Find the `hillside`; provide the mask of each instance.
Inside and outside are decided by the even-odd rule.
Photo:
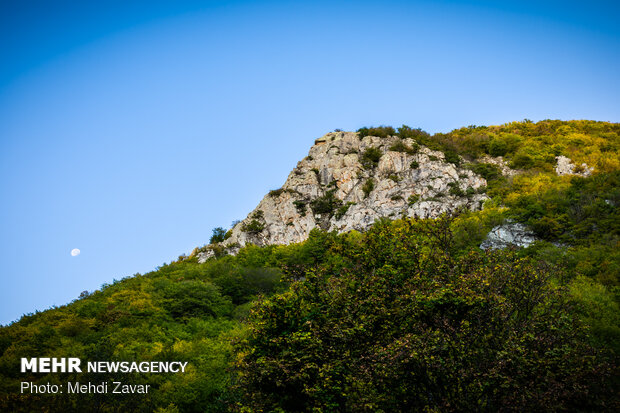
[[[86,293],[64,306],[30,314],[0,330],[0,411],[8,411],[274,411],[612,411],[620,408],[618,396],[620,233],[620,123],[548,120],[515,122],[499,126],[470,126],[434,136],[415,128],[367,127],[354,132],[331,132],[318,139],[280,188],[270,192],[248,216],[229,229],[216,228],[210,243],[147,274],[136,274]],[[190,363],[185,374],[20,374],[20,357],[54,357],[79,357],[85,360],[178,360]],[[113,379],[152,385],[153,391],[145,395],[77,395],[19,394],[19,382],[62,383],[72,380],[100,382]],[[529,236],[525,248],[487,248],[495,233],[512,232],[517,224]]]
[[[582,121],[543,121],[536,124],[526,121],[498,126],[471,126],[443,134],[430,135],[422,130],[403,126],[396,130],[391,127],[362,128],[357,132],[331,132],[316,140],[308,154],[289,175],[283,186],[267,193],[257,207],[227,232],[223,228],[216,247],[206,246],[194,251],[201,263],[223,249],[230,254],[248,243],[256,245],[287,244],[305,240],[313,228],[342,233],[352,230],[364,231],[380,218],[394,219],[404,216],[436,219],[440,214],[466,210],[474,211],[482,209],[484,202],[493,198],[488,205],[511,206],[516,214],[518,208],[514,201],[525,202],[523,196],[554,189],[566,188],[572,177],[589,177],[594,170],[599,177],[620,169],[617,153],[619,125],[602,122]],[[549,234],[552,228],[544,229],[541,225],[558,225],[556,220],[546,219],[527,222],[542,239],[554,240],[561,233]]]
[[[237,247],[252,243],[257,245],[286,244],[305,240],[311,230],[315,228],[342,233],[352,230],[367,230],[377,219],[410,216],[425,218],[436,218],[442,213],[462,208],[479,210],[487,197],[481,193],[486,185],[485,179],[469,169],[460,166],[458,157],[449,162],[443,152],[435,151],[417,143],[413,138],[394,135],[384,137],[370,136],[361,137],[355,132],[332,132],[316,140],[307,157],[300,161],[281,188],[270,191],[248,217],[233,227],[229,237],[222,245]]]

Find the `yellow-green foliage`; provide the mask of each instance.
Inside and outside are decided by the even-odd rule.
[[[546,254],[546,259],[555,259],[574,264],[566,270],[572,275],[586,275],[608,285],[617,285],[620,272],[620,259],[617,251],[620,239],[620,124],[580,120],[576,121],[545,120],[535,123],[527,121],[513,122],[499,126],[473,126],[457,129],[449,133],[430,136],[420,135],[420,139],[441,150],[452,150],[470,160],[469,168],[485,177],[488,183],[487,194],[494,199],[491,205],[503,208],[501,216],[527,224],[539,237],[556,245],[536,245],[530,249],[532,254]],[[556,157],[561,155],[569,157],[578,168],[584,163],[594,170],[592,176],[584,178],[572,175],[559,176],[555,173]],[[503,177],[495,166],[480,161],[486,155],[503,157],[510,166],[519,170],[515,176]],[[489,227],[485,224],[473,225],[470,214],[468,231],[478,243],[481,235]],[[487,211],[472,215],[480,219],[488,215]],[[554,247],[564,251],[561,259],[559,252],[551,253]],[[487,222],[497,223],[502,220],[497,218]]]
[[[474,126],[458,129],[446,134],[435,135],[434,139],[447,147],[451,147],[464,155],[472,158],[488,154],[492,156],[503,156],[517,167],[526,169],[535,168],[548,171],[552,170],[556,156],[563,155],[572,159],[575,164],[585,163],[594,167],[597,172],[610,172],[620,168],[620,160],[618,156],[620,149],[620,124],[581,120],[571,121],[546,120],[535,123],[528,121],[508,123],[500,126]]]
[[[185,258],[160,267],[156,271],[143,275],[138,274],[104,286],[91,294],[85,294],[68,305],[24,316],[21,320],[0,329],[0,411],[41,411],[41,395],[19,394],[19,382],[24,381],[57,384],[72,381],[99,383],[121,378],[132,384],[149,384],[152,390],[146,395],[121,396],[117,394],[46,395],[45,404],[53,411],[181,411],[227,411],[236,401],[231,368],[235,355],[233,343],[244,336],[246,329],[244,321],[253,302],[260,298],[286,289],[288,284],[283,275],[290,279],[302,277],[310,266],[327,259],[327,252],[337,239],[336,235],[313,231],[310,239],[302,244],[261,248],[251,245],[241,249],[237,256],[225,256],[200,264],[193,258]],[[186,374],[133,374],[120,377],[109,374],[20,374],[20,357],[79,357],[84,361],[189,361]]]

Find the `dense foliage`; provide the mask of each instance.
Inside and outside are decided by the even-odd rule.
[[[91,294],[84,293],[81,298],[66,306],[25,316],[20,321],[0,330],[0,411],[96,411],[152,411],[157,407],[175,406],[182,411],[220,411],[228,408],[227,389],[230,383],[229,366],[233,357],[233,340],[244,332],[243,321],[250,301],[260,294],[270,294],[287,286],[280,282],[281,271],[266,263],[269,259],[275,260],[275,249],[247,248],[235,257],[225,257],[200,265],[192,258],[162,266],[152,273],[130,277],[113,283]],[[19,357],[78,357],[84,360],[126,360],[130,361],[169,360],[189,361],[188,373],[182,374],[109,375],[95,374],[19,374]],[[153,390],[147,395],[105,395],[87,394],[70,396],[19,395],[19,382],[58,383],[73,381],[98,383],[113,379],[152,385]]]
[[[401,137],[391,149],[413,154],[421,144],[444,153],[446,160],[470,169],[486,178],[488,199],[482,212],[463,212],[452,219],[379,221],[367,234],[352,232],[340,235],[314,230],[305,243],[266,247],[246,246],[235,256],[226,256],[223,249],[202,265],[194,255],[163,265],[151,273],[129,277],[83,295],[68,305],[29,315],[0,330],[0,411],[186,411],[439,411],[566,411],[618,411],[618,355],[620,351],[619,281],[620,267],[620,125],[602,122],[549,120],[536,123],[526,121],[486,127],[472,126],[433,136],[419,129],[382,127],[360,129],[360,136]],[[20,357],[78,357],[84,360],[189,361],[187,373],[118,375],[19,374]],[[115,379],[153,386],[148,395],[19,395],[19,383],[101,382]],[[523,222],[541,240],[522,250],[483,252],[478,247],[490,229],[509,220]],[[294,205],[298,210],[342,217],[351,203],[343,204],[329,190],[325,197]],[[595,168],[591,177],[557,176],[553,170],[558,154]],[[264,230],[264,218],[260,210],[242,228],[252,234]],[[486,156],[501,156],[517,174],[505,176]],[[361,155],[370,169],[376,165],[382,152],[372,151]],[[211,241],[226,239],[230,233],[216,227]],[[410,168],[423,168],[415,161]]]
[[[549,410],[591,410],[611,408],[609,377],[612,367],[587,341],[587,331],[572,311],[573,303],[566,291],[551,282],[555,270],[510,251],[460,253],[456,250],[451,231],[446,221],[432,222],[405,220],[394,223],[380,222],[362,237],[339,237],[332,249],[340,252],[308,274],[304,281],[294,285],[290,291],[265,301],[252,315],[249,336],[242,350],[240,388],[244,389],[247,406],[252,410],[317,411],[532,411],[542,406]]]

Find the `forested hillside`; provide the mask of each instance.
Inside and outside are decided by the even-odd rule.
[[[620,125],[599,121],[517,121],[499,126],[472,126],[433,136],[416,128],[369,127],[360,129],[357,135],[414,141],[444,155],[445,160],[484,177],[488,185],[476,192],[488,196],[481,211],[462,209],[434,220],[403,216],[379,220],[366,232],[351,231],[340,234],[314,229],[306,241],[288,245],[244,246],[234,256],[212,246],[215,256],[200,264],[197,253],[182,257],[147,274],[136,274],[84,294],[65,306],[29,314],[0,330],[0,411],[158,411],[162,412],[247,411],[438,411],[612,411],[620,409],[618,365],[620,348],[619,270],[620,266]],[[78,357],[84,360],[189,361],[188,370],[182,374],[22,374],[19,370],[20,357]],[[21,395],[19,382],[60,383],[69,381],[98,382],[114,379],[153,386],[147,395]],[[526,248],[483,250],[479,247],[491,229],[507,222],[522,222],[538,239]],[[559,156],[569,158],[574,168],[568,173],[557,172]],[[392,151],[411,151],[413,147],[392,145]],[[222,241],[226,231],[217,229],[215,241]],[[453,195],[468,196],[457,185]]]

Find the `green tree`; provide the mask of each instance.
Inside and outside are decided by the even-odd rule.
[[[240,350],[244,357],[239,361],[240,388],[244,390],[248,405],[255,409],[294,411],[496,411],[511,410],[532,411],[542,407],[548,410],[598,410],[614,404],[609,382],[610,369],[587,343],[586,331],[573,314],[568,296],[551,282],[552,270],[509,251],[457,254],[448,223],[405,220],[399,223],[381,222],[363,236],[363,241],[348,246],[342,253],[350,258],[347,265],[336,267],[328,262],[307,273],[304,281],[293,285],[291,290],[263,302],[251,315],[250,334]]]
[[[209,242],[211,244],[220,243],[224,241],[225,239],[226,234],[226,230],[221,227],[217,227],[212,230],[212,235]]]

